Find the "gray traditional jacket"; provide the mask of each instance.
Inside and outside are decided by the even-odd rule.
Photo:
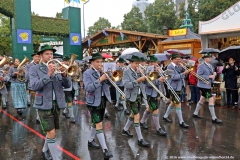
[[[173,70],[173,72],[170,79],[168,81],[169,83],[175,91],[181,91],[183,86],[184,88],[185,86],[185,79],[184,81],[185,76],[183,72],[184,72],[182,68],[176,65],[174,68],[174,65],[172,63],[168,65],[167,69],[172,70]]]
[[[48,110],[52,109],[53,105],[52,105],[54,98],[54,96],[59,108],[61,109],[66,107],[65,102],[66,104],[65,97],[63,90],[63,87],[68,88],[69,88],[71,84],[71,79],[70,81],[69,77],[64,78],[61,74],[57,74],[50,77],[48,75],[48,68],[45,64],[41,63],[30,68],[29,76],[30,80],[30,88],[34,91],[36,91],[34,105],[35,108],[43,110]],[[55,92],[55,97],[54,95]]]
[[[141,82],[142,83],[138,83],[137,80],[138,79],[140,75],[136,75],[136,71],[135,73],[130,67],[125,71],[124,71],[122,80],[123,80],[124,89],[124,93],[125,93],[127,99],[132,102],[136,101],[137,96],[139,93],[139,88],[142,94],[143,98],[147,99],[145,89],[145,84]]]
[[[205,83],[199,79],[198,78],[197,86],[201,88],[209,89],[211,88],[211,83],[212,85],[213,80],[208,77],[211,75],[213,75],[214,72],[213,71],[212,65],[210,65],[208,66],[204,61],[203,63],[199,65],[197,70],[197,74],[206,80],[210,83],[210,85],[209,85]]]
[[[111,99],[109,86],[109,82],[106,80],[100,83],[99,80],[100,77],[98,73],[92,68],[88,69],[83,73],[83,82],[85,87],[86,97],[86,104],[94,107],[98,107],[101,103],[101,98],[103,95],[104,94],[108,101],[111,102]]]

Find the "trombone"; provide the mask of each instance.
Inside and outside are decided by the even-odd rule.
[[[190,68],[189,70],[188,66],[187,68],[188,64],[182,61],[179,62],[179,64],[185,69],[183,70],[187,70],[197,78],[207,84],[210,85],[209,81],[208,81],[196,73]]]
[[[160,71],[158,70],[159,75],[162,77],[164,77],[164,83],[167,85],[168,89],[172,92],[173,96],[177,99],[177,102],[180,102],[180,98],[176,92],[174,90],[167,80],[167,78],[165,78],[165,75],[162,73],[164,73],[161,67],[157,64],[157,65],[160,69]]]
[[[105,74],[106,74],[107,77],[109,81],[121,95],[124,100],[126,99],[126,96],[124,92],[117,86],[115,82],[120,81],[123,75],[122,71],[118,70],[117,70],[113,72],[112,73],[113,80],[110,78],[108,74],[101,69],[101,72]],[[97,73],[97,70],[92,66],[92,67]]]
[[[151,82],[157,79],[158,75],[158,73],[156,72],[150,72],[149,76],[148,77],[144,74],[142,70],[140,69],[139,71],[142,75],[143,76],[144,76],[149,84],[159,93],[161,97],[163,97],[164,100],[168,101],[168,99],[155,85]],[[141,69],[142,68],[146,70],[146,67],[145,67],[140,64],[139,65]]]

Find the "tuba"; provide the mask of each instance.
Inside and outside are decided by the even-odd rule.
[[[18,74],[17,77],[18,81],[23,82],[25,81],[25,70],[24,66],[29,60],[25,55],[24,58],[22,62],[18,65],[17,70],[19,72],[19,76]]]

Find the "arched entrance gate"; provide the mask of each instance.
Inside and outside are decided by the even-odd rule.
[[[34,16],[31,15],[31,0],[0,0],[0,13],[10,17],[11,22],[11,26],[12,48],[13,58],[17,57],[18,58],[23,59],[25,54],[29,58],[33,51],[33,44],[32,35],[35,34],[40,35],[55,36],[59,36],[63,37],[63,42],[64,54],[74,53],[78,55],[78,59],[82,58],[81,33],[81,25],[80,8],[70,7],[63,8],[62,11],[63,19],[50,18],[46,17]]]

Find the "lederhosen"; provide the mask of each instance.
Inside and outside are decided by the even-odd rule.
[[[199,86],[200,92],[201,90],[201,95],[207,99],[211,98],[213,96],[212,93],[211,89],[201,88]],[[204,64],[209,70],[212,76],[213,73],[213,70],[204,62]]]

